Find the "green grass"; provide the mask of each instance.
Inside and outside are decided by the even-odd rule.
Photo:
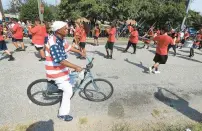
[[[84,125],[82,124],[87,124],[88,122],[88,120],[85,116],[84,118],[80,118],[79,120],[79,124]]]
[[[112,131],[132,131],[128,124],[126,123],[116,123],[118,124],[114,124],[112,128]]]

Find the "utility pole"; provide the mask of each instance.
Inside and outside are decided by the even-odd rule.
[[[186,10],[186,14],[184,18],[181,26],[181,30],[185,29],[184,28],[185,22],[188,16],[189,11],[191,3],[191,0],[187,0],[187,4],[188,2]]]
[[[43,20],[43,16],[42,9],[41,9],[42,7],[44,12],[44,8],[42,4],[41,0],[36,0],[38,1],[38,5],[39,17],[42,22]]]
[[[0,0],[0,11],[2,15],[3,18],[4,16],[4,12],[2,2],[2,0]]]

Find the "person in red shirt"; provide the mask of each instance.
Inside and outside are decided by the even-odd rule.
[[[173,43],[170,43],[168,47],[168,51],[169,53],[169,49],[172,47],[174,51],[174,56],[176,56],[176,47],[177,37],[177,33],[172,33],[171,36],[173,40]]]
[[[15,59],[12,55],[8,49],[3,36],[3,28],[1,24],[0,27],[0,52],[2,50],[9,55],[9,57],[8,61],[14,61]],[[0,58],[0,60],[1,60],[1,59]]]
[[[109,36],[108,35],[108,40],[105,46],[107,55],[106,56],[107,59],[112,59],[113,52],[113,48],[115,41],[116,29],[114,24],[111,24],[111,27],[107,29],[106,30],[106,31]],[[109,51],[110,49],[110,53],[109,55]]]
[[[100,33],[100,29],[98,24],[96,24],[94,32],[95,32],[94,37],[94,44],[98,46],[99,44],[98,45],[98,40]]]
[[[74,35],[73,44],[72,44],[74,48],[77,48],[78,46],[79,49],[79,39],[81,32],[80,24],[79,23],[75,23],[75,29],[73,29],[74,33]],[[76,46],[77,46],[77,47],[76,47]]]
[[[89,28],[87,23],[83,23],[81,26],[80,30],[80,34],[79,41],[80,39],[79,47],[80,45],[80,50],[85,56],[86,54],[86,49],[85,48],[87,35],[89,31]],[[76,57],[82,59],[87,59],[85,57],[79,56],[80,57]]]
[[[151,38],[155,37],[154,36],[154,34],[153,27],[151,27],[148,32],[148,33],[145,34],[145,36],[147,39],[148,40],[144,40],[144,44],[145,43],[143,47],[141,48],[145,48],[146,44],[147,46],[146,50],[147,49],[149,49],[149,46],[151,42]]]
[[[153,60],[156,63],[151,67],[149,67],[149,70],[150,74],[153,70],[154,69],[155,69],[154,73],[156,74],[161,72],[157,70],[159,69],[158,68],[160,64],[165,64],[167,62],[168,56],[168,46],[169,44],[173,44],[173,40],[169,35],[168,37],[168,33],[167,35],[168,31],[167,27],[163,27],[165,28],[161,29],[161,34],[162,34],[164,35],[156,36],[153,40],[157,42],[156,53],[156,54]]]
[[[32,34],[32,42],[35,46],[36,50],[39,51],[39,52],[41,56],[42,57],[38,60],[41,61],[45,61],[45,56],[44,47],[45,43],[44,45],[45,36],[44,27],[39,23],[41,23],[39,19],[37,19],[39,18],[35,19],[35,25],[34,27],[30,26],[29,26],[28,30],[29,28],[29,30]]]
[[[19,24],[17,19],[14,18],[13,21],[14,25],[15,24],[13,28],[12,29],[13,34],[12,39],[12,41],[15,47],[16,47],[16,51],[25,51],[25,47],[23,41],[23,29],[20,24]],[[21,48],[19,47],[17,42],[20,42],[21,44]]]
[[[139,35],[136,27],[134,25],[133,30],[134,31],[131,31],[129,39],[128,44],[126,48],[123,52],[123,53],[127,52],[127,51],[131,45],[133,46],[134,50],[135,51],[131,54],[136,54],[136,46],[138,43],[138,39]]]
[[[132,28],[131,22],[128,26],[128,30],[130,34],[133,30],[133,26]]]

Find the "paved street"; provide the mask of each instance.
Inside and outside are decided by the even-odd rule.
[[[88,56],[95,57],[94,66],[92,70],[93,73],[96,78],[104,78],[110,81],[114,87],[114,94],[109,100],[98,103],[88,101],[82,98],[77,91],[71,103],[71,113],[74,117],[73,122],[67,123],[61,121],[57,119],[57,111],[59,104],[54,106],[44,107],[38,106],[30,102],[26,93],[28,85],[35,80],[42,78],[45,78],[45,68],[43,62],[39,62],[37,57],[35,48],[26,42],[27,47],[26,52],[14,52],[13,54],[16,60],[12,62],[8,62],[7,59],[0,60],[0,89],[1,87],[0,98],[1,102],[0,107],[0,126],[14,127],[18,124],[28,124],[42,121],[46,121],[48,128],[54,128],[55,131],[78,131],[82,130],[91,131],[112,131],[112,128],[117,125],[115,124],[126,123],[133,129],[132,131],[145,128],[149,128],[159,122],[170,125],[178,123],[186,123],[200,121],[202,118],[201,114],[202,110],[201,102],[202,98],[202,82],[201,78],[202,74],[202,52],[197,50],[194,58],[191,59],[187,57],[190,54],[188,49],[177,50],[178,55],[174,58],[172,48],[169,57],[166,65],[161,65],[160,68],[161,74],[150,74],[146,73],[147,67],[152,66],[155,50],[154,48],[146,49],[137,49],[137,55],[132,55],[129,53],[124,54],[120,51],[127,46],[118,44],[115,46],[113,60],[109,60],[102,58],[105,53],[104,45],[96,46],[87,45]],[[86,64],[86,60],[80,60],[76,59],[74,54],[70,54],[70,61],[83,66]],[[168,91],[163,90],[161,95],[156,98],[154,97],[159,88],[164,88]],[[14,48],[9,42],[8,45],[9,49],[13,52]],[[128,51],[132,53],[132,48]],[[51,124],[49,120],[54,121]],[[162,97],[163,93],[165,97]]]

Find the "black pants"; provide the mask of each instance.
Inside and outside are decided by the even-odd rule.
[[[168,52],[171,47],[172,47],[174,51],[174,55],[176,55],[176,45],[171,45],[171,43],[168,47]]]
[[[128,44],[125,50],[126,52],[128,50],[131,45],[132,45],[134,49],[134,53],[136,53],[136,43],[131,43],[133,42],[128,41]]]
[[[190,56],[194,56],[194,48],[190,48]]]

